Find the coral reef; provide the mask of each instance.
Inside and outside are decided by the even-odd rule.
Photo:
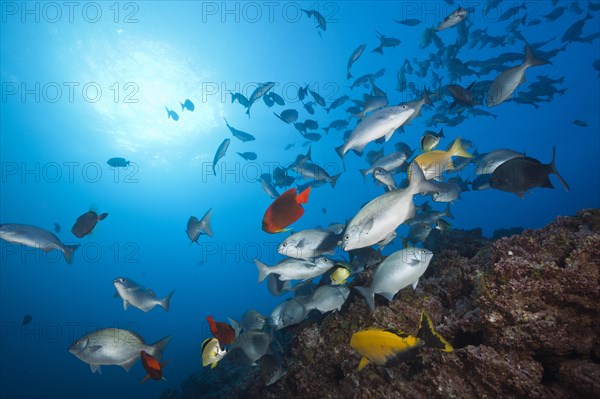
[[[243,376],[225,376],[230,381],[236,381],[235,390],[220,393],[219,397],[302,398],[423,398],[514,397],[547,398],[600,397],[600,209],[580,211],[575,217],[560,217],[542,230],[525,230],[522,234],[491,241],[482,238],[480,232],[448,231],[433,237],[437,246],[432,263],[414,292],[410,287],[400,291],[391,303],[381,296],[376,297],[376,310],[371,312],[363,298],[353,290],[341,312],[327,315],[324,319],[310,319],[295,327],[286,351],[288,374],[267,388],[256,371],[246,371]],[[440,334],[453,344],[455,352],[447,353],[423,348],[421,358],[388,369],[371,364],[361,371],[356,371],[361,356],[348,345],[352,333],[369,327],[392,328],[415,334],[422,309],[426,309]],[[218,397],[208,391],[189,390],[189,379],[184,385],[181,398]],[[369,283],[373,272],[368,269],[350,285]]]

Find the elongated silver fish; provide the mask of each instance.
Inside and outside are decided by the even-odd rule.
[[[284,240],[278,247],[278,252],[282,255],[298,259],[310,259],[325,255],[334,255],[336,247],[341,243],[341,233],[343,230],[343,226],[337,231],[330,229],[311,229],[303,230],[293,234]]]
[[[413,107],[406,105],[387,107],[375,112],[361,121],[354,130],[344,145],[336,148],[336,151],[343,161],[344,155],[350,150],[362,152],[365,146],[369,143],[383,137],[388,141],[396,129],[403,125],[415,111]]]
[[[284,260],[272,267],[270,267],[256,259],[255,263],[259,274],[258,281],[260,284],[269,274],[274,273],[278,274],[281,281],[292,280],[304,280],[316,277],[324,273],[328,270],[333,267],[334,263],[330,259],[324,258],[318,258],[313,261],[298,260],[298,259],[289,258]]]
[[[413,201],[413,196],[420,193],[435,191],[435,186],[425,180],[425,176],[417,164],[413,162],[414,171],[409,185],[406,189],[390,191],[372,200],[361,209],[348,224],[344,234],[342,247],[346,251],[371,246],[387,240],[390,236],[401,224],[415,215],[415,207]]]
[[[67,263],[71,265],[74,252],[80,245],[66,245],[61,242],[56,235],[46,230],[35,226],[20,224],[0,224],[0,238],[12,243],[20,244],[47,252],[57,249],[62,252]]]
[[[215,154],[212,167],[214,175],[216,176],[216,165],[219,160],[225,156],[230,143],[230,139],[225,139],[219,146]]]
[[[460,7],[454,11],[445,18],[438,26],[436,30],[439,31],[447,29],[452,27],[456,25],[465,19],[469,12],[461,7]]]
[[[107,328],[90,333],[80,338],[70,346],[69,352],[84,362],[90,365],[91,371],[101,373],[101,366],[106,365],[119,365],[128,372],[141,355],[141,351],[144,351],[154,358],[159,362],[161,361],[163,352],[171,337],[169,336],[151,345],[147,345],[141,336],[133,332],[127,330],[111,328]]]
[[[162,299],[158,299],[155,293],[151,290],[144,287],[132,280],[124,277],[118,277],[114,279],[113,283],[117,291],[116,296],[119,296],[123,301],[123,307],[126,311],[130,305],[139,309],[145,312],[152,310],[157,305],[168,311],[170,310],[170,300],[175,291],[174,290],[166,297]]]
[[[351,68],[354,62],[356,62],[360,56],[361,56],[364,51],[366,47],[366,44],[361,44],[353,51],[349,58],[347,66],[347,79],[351,79],[353,77],[351,73]]]
[[[548,63],[547,61],[536,59],[528,45],[525,52],[525,60],[521,65],[511,68],[503,72],[494,80],[487,93],[486,102],[488,108],[498,105],[507,100],[522,83],[526,81],[525,73],[528,68],[535,66],[544,65]]]

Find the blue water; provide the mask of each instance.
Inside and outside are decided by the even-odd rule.
[[[328,114],[317,105],[315,117],[308,114],[297,100],[296,90],[306,83],[329,103],[344,93],[359,99],[367,88],[348,89],[346,66],[350,53],[363,42],[368,48],[351,69],[355,77],[386,67],[386,74],[376,82],[394,104],[414,99],[412,95],[396,91],[396,73],[406,59],[426,59],[436,48],[418,49],[422,32],[456,9],[445,2],[182,2],[76,3],[73,9],[61,3],[3,2],[0,49],[2,92],[0,127],[2,176],[0,222],[32,224],[50,230],[59,222],[62,242],[82,244],[70,266],[57,251],[44,253],[2,241],[0,276],[0,397],[5,398],[157,398],[167,387],[176,389],[187,376],[201,368],[200,345],[210,333],[205,318],[211,313],[217,321],[239,316],[250,307],[267,315],[278,302],[257,279],[254,257],[270,265],[280,259],[275,248],[284,235],[268,235],[261,230],[262,215],[271,202],[255,179],[278,164],[287,165],[308,148],[298,132],[272,115],[286,108],[298,109],[301,119],[317,119],[321,127],[344,117],[348,103]],[[481,228],[488,237],[497,228],[540,228],[558,216],[600,205],[600,79],[591,64],[600,57],[600,40],[589,43],[572,43],[548,65],[528,69],[524,89],[540,75],[564,79],[565,93],[538,107],[507,102],[489,110],[498,117],[470,117],[457,127],[445,127],[441,149],[459,135],[474,142],[480,153],[508,147],[548,163],[556,144],[556,166],[572,189],[567,193],[553,175],[555,190],[535,189],[523,199],[498,190],[467,192],[452,207],[455,229]],[[172,333],[164,358],[173,360],[163,371],[168,381],[139,383],[146,373],[138,362],[128,374],[121,367],[104,367],[100,376],[66,350],[74,340],[93,330],[108,327],[133,329],[151,343]],[[296,230],[349,220],[363,204],[383,192],[368,178],[365,182],[357,171],[368,164],[350,152],[346,157],[346,169],[334,190],[328,185],[313,189],[304,216],[292,226]],[[574,2],[529,1],[517,17],[543,21],[538,25],[518,28],[531,43],[556,38],[542,50],[560,48],[562,32],[585,15],[568,10],[554,23],[539,16]],[[170,313],[158,308],[146,314],[133,307],[124,312],[121,299],[114,299],[113,278],[127,276],[154,290],[160,298],[176,288]],[[231,104],[227,91],[241,91],[248,98],[258,82],[275,81],[274,91],[286,100],[286,106],[267,107],[261,99],[254,104],[249,119],[240,103]],[[342,132],[317,130],[324,138],[312,146],[313,160],[334,174],[343,171],[333,148],[342,144]],[[515,17],[499,23],[498,14],[522,2],[504,1],[486,17],[482,16],[483,1],[462,4],[474,7],[471,30],[487,28],[490,35],[502,35]],[[189,215],[200,217],[212,207],[215,238],[203,237],[191,246],[184,231]],[[433,108],[423,108],[423,115],[384,145],[388,154],[399,140],[416,149]],[[90,235],[78,240],[69,232],[77,217],[91,209],[110,214]],[[484,60],[509,52],[524,53],[522,42],[507,43],[502,47],[460,51],[461,61]],[[378,45],[374,30],[403,41],[399,47],[384,50],[384,56],[370,52]],[[224,138],[232,141],[214,177],[211,170],[214,153]],[[244,143],[230,136],[222,117],[233,126],[256,136],[256,141]],[[299,9],[318,9],[328,22],[323,33]],[[111,169],[105,161],[115,155],[132,160],[129,169]],[[583,36],[598,32],[598,11],[583,29]],[[456,27],[439,33],[445,46],[457,38]],[[465,87],[475,80],[495,79],[496,71],[484,77],[466,76],[458,83]],[[258,161],[244,162],[235,152],[256,151]],[[422,19],[417,27],[401,26],[390,19]],[[190,98],[197,110],[181,112],[179,103]],[[167,118],[165,106],[179,113],[179,122]],[[432,81],[408,76],[420,89]],[[399,240],[383,252],[388,254],[402,247]],[[24,315],[32,315],[31,324],[21,326]],[[587,128],[572,124],[575,119],[587,122]],[[466,168],[464,178],[472,176],[474,168]],[[295,142],[295,148],[284,152],[286,144]],[[366,151],[380,148],[372,142]],[[583,10],[588,1],[578,1]]]

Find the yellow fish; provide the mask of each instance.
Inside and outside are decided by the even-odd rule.
[[[341,285],[345,284],[348,277],[350,276],[351,272],[348,264],[344,262],[339,262],[334,265],[335,267],[333,271],[330,276],[332,286],[333,285]]]
[[[425,346],[441,350],[445,352],[453,352],[453,347],[443,337],[436,332],[432,324],[430,317],[423,310],[421,317],[417,335],[413,336],[400,331],[376,329],[372,328],[356,332],[351,338],[350,342],[350,346],[362,356],[358,369],[360,371],[371,362],[384,367],[390,367],[411,359],[417,356],[421,348]]]
[[[465,150],[459,137],[457,137],[450,149],[448,151],[434,150],[427,152],[421,154],[415,158],[409,169],[409,180],[411,175],[413,164],[416,163],[419,165],[425,176],[426,180],[430,180],[439,176],[444,172],[454,169],[452,161],[452,156],[458,156],[466,158],[472,158],[472,155]]]
[[[219,342],[216,338],[209,338],[204,340],[201,347],[201,352],[202,362],[203,368],[211,364],[211,369],[216,367],[218,362],[225,356],[227,352],[225,349],[221,349]]]

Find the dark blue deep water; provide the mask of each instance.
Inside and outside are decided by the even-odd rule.
[[[438,32],[435,42],[425,43],[422,34],[457,8],[453,1],[254,2],[141,1],[123,2],[1,2],[0,59],[1,76],[0,141],[1,174],[0,223],[30,224],[53,232],[55,222],[63,229],[56,235],[66,244],[81,244],[69,266],[58,250],[47,253],[1,240],[0,293],[0,394],[1,398],[152,398],[169,388],[178,389],[184,378],[201,368],[200,345],[210,334],[206,316],[225,321],[251,308],[268,315],[278,302],[257,279],[255,257],[270,265],[281,259],[275,248],[287,234],[269,235],[261,229],[262,216],[271,202],[256,179],[278,166],[287,166],[309,148],[298,130],[273,116],[290,107],[299,111],[299,122],[309,118],[318,121],[321,140],[311,143],[313,160],[332,174],[343,173],[334,189],[329,184],[313,189],[302,218],[291,226],[294,231],[350,220],[363,205],[383,192],[369,176],[364,181],[358,170],[369,166],[364,159],[347,153],[345,173],[334,148],[343,144],[343,130],[322,130],[335,119],[346,119],[351,131],[357,120],[344,110],[354,104],[350,101],[328,113],[318,104],[310,116],[298,99],[298,89],[307,85],[329,105],[342,94],[358,100],[371,91],[370,83],[349,89],[355,78],[386,68],[375,84],[387,94],[390,106],[420,98],[424,88],[437,93],[432,107],[424,106],[422,114],[384,145],[386,155],[402,140],[418,152],[423,131],[444,129],[441,150],[459,136],[472,142],[479,154],[507,147],[549,164],[556,145],[556,167],[571,187],[567,193],[553,174],[550,178],[557,189],[535,188],[522,199],[513,194],[492,189],[466,192],[452,204],[452,229],[481,228],[488,237],[498,228],[540,228],[557,217],[600,205],[600,145],[599,14],[597,1],[529,1],[502,21],[501,15],[522,2],[504,0],[487,9],[487,0],[460,2],[471,13],[462,25]],[[67,351],[74,339],[108,326],[136,331],[149,343],[173,334],[165,352],[167,381],[139,383],[145,373],[139,362],[127,373],[117,366],[104,366],[102,374],[92,374],[88,366]],[[461,123],[429,125],[440,108],[453,101],[445,87],[494,80],[502,70],[521,64],[524,55],[501,62],[482,73],[481,63],[509,53],[524,54],[524,40],[535,45],[549,41],[533,51],[539,56],[564,47],[548,64],[527,69],[526,80],[508,101],[492,108],[474,106],[495,116],[475,116],[468,110],[442,112],[449,117],[465,115]],[[126,276],[153,290],[161,298],[175,289],[169,313],[159,308],[146,313],[132,307],[125,312],[112,283],[116,276]],[[258,83],[275,82],[272,90],[287,103],[269,108],[261,98],[252,105],[249,119],[242,104],[231,102],[231,92],[250,97]],[[199,218],[212,207],[214,237],[200,236],[199,245],[191,244],[184,230],[191,214]],[[77,217],[91,209],[110,214],[90,235],[78,240],[70,231]],[[379,44],[375,31],[402,40],[397,47],[384,48],[383,55],[371,51]],[[353,80],[346,80],[347,61],[353,50],[364,43],[367,49],[352,67]],[[222,118],[236,128],[254,135],[257,140],[244,143],[231,135]],[[214,153],[225,138],[232,139],[226,155],[211,172]],[[405,73],[409,88],[399,92],[398,74],[407,59],[413,71]],[[561,41],[567,29],[586,15],[580,34]],[[314,17],[309,18],[300,9],[317,10],[326,21],[326,30],[320,29]],[[112,157],[123,157],[131,161],[129,168],[113,168],[105,162]],[[473,180],[475,167],[471,164],[459,173],[464,180]],[[403,247],[400,237],[382,252],[387,255]],[[256,161],[244,161],[236,152],[256,152]],[[546,78],[560,80],[548,89],[535,84]],[[180,110],[185,98],[196,104],[194,112]],[[554,21],[544,17],[562,6],[565,12]],[[417,18],[421,23],[411,27],[393,21]],[[168,118],[164,107],[179,113],[179,121]],[[379,149],[381,144],[370,143],[364,152]],[[483,42],[482,30],[497,42]],[[467,33],[466,41],[457,47],[460,33]],[[399,237],[407,235],[407,226],[399,227]],[[484,97],[486,89],[478,88],[475,96]],[[348,258],[340,248],[336,258]],[[521,92],[535,95],[531,102]],[[433,203],[438,211],[446,205]],[[426,199],[416,195],[416,204]]]

